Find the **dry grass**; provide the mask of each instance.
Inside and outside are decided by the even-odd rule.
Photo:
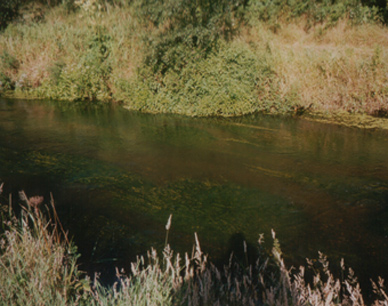
[[[304,22],[284,24],[274,33],[270,28],[263,24],[243,34],[244,39],[248,42],[267,45],[275,61],[274,68],[282,80],[282,89],[285,93],[293,91],[297,93],[300,105],[304,107],[311,107],[314,111],[327,112],[335,112],[342,111],[354,113],[367,113],[372,114],[388,108],[388,51],[388,32],[386,27],[376,24],[352,25],[346,20],[342,20],[335,26],[326,29],[324,25],[319,25],[306,31]]]
[[[81,299],[84,286],[88,286],[87,281],[79,279],[80,274],[77,270],[76,261],[78,256],[74,253],[74,249],[66,239],[62,243],[61,234],[60,223],[46,222],[39,208],[43,199],[42,197],[28,197],[21,191],[21,198],[25,204],[21,213],[21,219],[17,220],[10,205],[8,213],[3,210],[1,215],[3,222],[2,227],[4,231],[1,235],[0,244],[0,305],[68,305]]]
[[[6,31],[0,35],[0,55],[7,52],[17,59],[19,65],[18,69],[9,68],[0,61],[0,71],[4,73],[15,83],[24,78],[28,81],[28,86],[35,88],[51,79],[51,69],[57,64],[62,64],[68,66],[77,65],[79,60],[87,51],[94,32],[93,24],[96,23],[108,29],[110,53],[111,79],[130,79],[133,75],[137,66],[141,62],[142,32],[138,28],[137,20],[132,15],[131,8],[127,7],[125,9],[109,5],[103,17],[93,21],[81,12],[76,14],[67,12],[65,8],[60,6],[55,8],[46,10],[43,22],[30,24],[16,23],[9,25]],[[111,85],[114,88],[114,80]]]
[[[8,62],[0,59],[0,81],[5,76],[16,90],[12,93],[30,96],[52,97],[57,99],[69,97],[73,99],[100,97],[127,103],[131,108],[154,112],[178,112],[188,115],[231,115],[222,112],[211,94],[202,98],[191,97],[203,111],[195,113],[184,105],[189,99],[184,88],[189,81],[183,79],[184,73],[178,74],[173,78],[160,80],[156,75],[139,75],[139,68],[145,66],[143,58],[146,53],[147,41],[158,30],[141,22],[136,6],[126,5],[117,6],[106,4],[106,8],[98,17],[88,15],[83,11],[69,12],[62,6],[46,10],[41,22],[17,22],[10,25],[0,36],[0,57],[6,53],[17,61],[17,68],[10,66]],[[352,24],[348,19],[340,19],[335,25],[323,23],[307,26],[308,21],[303,16],[290,21],[280,17],[276,24],[257,20],[252,24],[242,26],[240,35],[231,42],[222,42],[230,49],[237,43],[246,52],[256,51],[257,63],[270,60],[272,73],[268,83],[273,85],[264,96],[254,93],[256,101],[253,106],[232,114],[243,114],[251,112],[276,109],[278,113],[294,110],[299,114],[307,110],[316,114],[326,114],[355,113],[388,116],[388,28],[377,23]],[[104,43],[110,51],[105,63],[108,73],[95,76],[81,65],[91,62],[97,67],[100,63],[85,59],[92,53],[90,45],[95,37],[97,24],[103,28],[106,35]],[[134,92],[152,80],[155,87],[166,83],[167,97],[156,100],[152,87],[146,95],[141,89],[137,97]],[[82,84],[73,84],[83,79],[100,87],[94,92],[83,94]],[[213,68],[199,62],[192,65],[193,69],[201,69],[200,74],[205,74]],[[77,67],[73,73],[63,74],[60,86],[53,70],[60,74],[62,68],[70,69]],[[212,93],[223,89],[221,84],[207,90]],[[240,98],[244,94],[253,94],[240,86],[242,93],[238,91]],[[227,77],[228,67],[218,73]],[[221,56],[219,51],[214,57]],[[229,107],[230,101],[224,103]]]
[[[263,236],[260,237],[258,247],[261,254],[254,265],[245,265],[240,263],[231,255],[229,263],[221,270],[209,262],[207,256],[202,252],[197,235],[195,235],[196,244],[191,255],[186,253],[183,259],[167,245],[160,257],[155,250],[151,250],[146,257],[140,257],[133,263],[130,275],[117,271],[117,281],[111,288],[103,287],[97,278],[92,282],[77,270],[76,260],[78,256],[67,240],[56,214],[53,202],[51,208],[54,218],[54,222],[46,222],[40,208],[43,197],[28,197],[21,192],[21,200],[25,203],[20,221],[17,221],[11,209],[3,206],[2,214],[4,231],[1,235],[0,262],[0,305],[150,305],[323,305],[365,305],[361,289],[353,272],[350,268],[346,272],[345,263],[341,261],[342,277],[337,279],[330,271],[327,258],[319,252],[319,260],[307,260],[307,269],[303,266],[297,271],[287,268],[283,260],[279,242],[272,231],[273,247],[269,253],[262,247]],[[371,282],[376,296],[371,305],[377,306],[388,305],[388,298],[383,280],[379,279],[377,283]],[[168,232],[171,219],[171,215],[166,228]],[[245,242],[241,247],[247,252]]]

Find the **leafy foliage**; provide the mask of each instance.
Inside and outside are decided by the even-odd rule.
[[[140,16],[144,19],[149,20],[155,25],[159,25],[163,24],[167,21],[170,21],[169,28],[182,28],[190,25],[194,27],[201,26],[207,27],[211,25],[217,25],[225,32],[233,30],[234,25],[232,24],[235,19],[243,16],[245,8],[248,2],[247,0],[217,0],[213,1],[209,0],[198,0],[194,1],[186,0],[169,0],[165,1],[151,0],[152,1],[139,0],[137,6],[139,9]]]
[[[13,82],[9,76],[9,71],[17,71],[19,67],[20,63],[19,62],[14,56],[7,52],[7,50],[4,50],[0,56],[0,93],[9,91],[15,89],[15,82]]]
[[[150,20],[154,26],[158,26],[159,30],[150,37],[147,37],[150,52],[146,56],[145,64],[152,67],[154,72],[164,74],[171,69],[176,72],[186,65],[188,60],[194,60],[208,56],[210,52],[216,50],[220,38],[231,38],[238,30],[245,12],[245,8],[247,4],[247,0],[200,0],[196,1],[184,0],[171,0],[162,2],[153,0],[155,1],[139,1],[137,5],[140,17],[145,21]]]
[[[259,0],[250,0],[250,11],[251,17],[266,21],[272,23],[277,23],[279,18],[292,19],[304,16],[307,20],[307,28],[320,23],[327,23],[328,26],[333,26],[342,18],[348,18],[355,24],[359,24],[381,20],[380,9],[373,5],[369,7],[362,4],[361,0],[319,0],[309,1],[287,0],[267,0],[263,1]]]
[[[194,116],[213,116],[217,115],[230,116],[242,115],[259,111],[269,111],[273,109],[279,112],[287,112],[291,110],[291,105],[280,96],[278,89],[278,80],[272,68],[271,57],[263,52],[256,53],[245,44],[239,43],[228,44],[223,43],[219,51],[212,53],[205,59],[190,61],[179,71],[170,71],[164,75],[160,73],[155,78],[151,69],[144,68],[140,73],[140,77],[126,89],[123,83],[122,90],[127,93],[123,99],[132,101],[128,104],[129,108],[144,110],[154,112],[167,112],[188,114]]]
[[[21,2],[21,0],[2,0],[0,3],[0,30],[5,27],[12,20],[19,15],[18,14],[18,13]]]
[[[0,73],[0,95],[3,92],[14,89],[14,85],[10,78],[5,74],[1,72]]]
[[[2,95],[31,96],[67,100],[122,100],[132,109],[156,112],[173,112],[191,115],[238,115],[259,111],[300,114],[306,111],[322,111],[340,109],[345,111],[384,114],[387,77],[385,61],[386,56],[384,34],[386,29],[378,24],[384,10],[380,0],[301,0],[215,0],[168,0],[164,1],[146,0],[21,0],[20,17],[2,32],[0,46],[0,90]],[[32,12],[25,13],[33,3],[43,10],[43,17]],[[373,45],[382,47],[379,57],[371,55]],[[338,43],[340,35],[345,36],[349,49]],[[336,49],[325,54],[328,45]],[[364,24],[361,28],[352,24]],[[369,82],[372,75],[374,82]]]
[[[106,32],[104,28],[98,27],[90,42],[87,50],[83,56],[75,63],[66,66],[60,62],[56,62],[51,69],[51,81],[44,84],[38,91],[39,94],[54,99],[75,101],[73,100],[106,101],[111,99],[111,94],[109,86],[109,81],[111,69],[109,62],[109,44],[110,36]]]
[[[13,55],[9,54],[7,50],[4,50],[2,54],[0,56],[1,64],[3,69],[12,69],[16,70],[18,69],[20,64],[19,62]]]
[[[165,112],[182,113],[195,116],[221,115],[226,116],[240,115],[265,110],[274,110],[285,113],[291,109],[287,102],[280,101],[280,95],[278,91],[278,81],[270,63],[270,55],[263,52],[256,54],[247,44],[230,41],[239,30],[245,15],[248,1],[236,0],[201,1],[171,0],[166,2],[154,1],[137,1],[137,9],[143,22],[150,22],[157,29],[145,38],[147,49],[143,62],[134,81],[129,84],[118,82],[122,93],[119,98],[128,101],[129,108],[154,112]]]

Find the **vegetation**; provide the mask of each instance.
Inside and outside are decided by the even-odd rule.
[[[75,252],[76,248],[65,240],[61,241],[58,223],[46,222],[38,207],[44,198],[38,197],[27,198],[24,193],[20,193],[28,207],[23,207],[21,219],[17,220],[10,205],[8,214],[4,209],[2,213],[2,227],[4,231],[1,237],[0,262],[0,287],[1,305],[66,305],[71,304],[81,297],[81,290],[88,283],[80,279],[81,273],[77,270],[76,261],[78,256]]]
[[[258,112],[324,115],[343,112],[387,116],[388,74],[387,6],[385,1],[335,0],[298,1],[290,0],[262,1],[256,0],[178,1],[73,0],[53,1],[2,0],[0,6],[0,95],[88,101],[117,101],[134,110],[176,113],[194,116],[233,116]],[[286,268],[282,258],[279,242],[273,233],[274,245],[270,253],[259,243],[257,264],[249,265],[246,249],[242,258],[232,257],[229,264],[221,270],[208,262],[197,241],[193,256],[174,254],[167,243],[161,256],[153,249],[146,258],[140,257],[132,266],[131,274],[118,273],[117,283],[111,288],[103,287],[97,278],[92,281],[77,269],[77,249],[67,238],[56,215],[53,203],[50,207],[51,219],[38,208],[43,200],[39,197],[29,198],[21,192],[23,205],[19,219],[10,207],[2,206],[2,233],[0,239],[0,304],[9,305],[31,304],[74,305],[202,305],[206,304],[231,305],[251,304],[280,305],[365,305],[362,293],[352,270],[341,263],[343,274],[348,271],[348,276],[335,277],[330,271],[327,260],[322,253],[317,261],[308,261],[308,270],[302,267],[296,272]],[[373,287],[377,295],[373,305],[388,305],[384,282],[381,278]]]
[[[247,0],[187,1],[181,0],[157,1],[94,0],[60,1],[7,0],[3,3],[0,39],[0,95],[71,100],[123,102],[127,108],[149,112],[177,113],[194,116],[234,116],[256,112],[314,114],[314,117],[345,113],[367,114],[382,117],[387,117],[388,74],[387,69],[388,46],[386,22],[387,8],[385,1],[337,0],[295,1],[283,0],[271,1]]]
[[[130,276],[117,271],[117,282],[110,288],[102,286],[97,278],[92,281],[77,269],[77,254],[75,246],[69,242],[58,219],[53,202],[47,212],[51,212],[54,219],[47,221],[40,208],[43,198],[38,196],[28,197],[21,191],[22,209],[20,219],[16,218],[15,213],[10,206],[2,206],[2,227],[0,255],[0,287],[1,305],[44,305],[48,303],[52,305],[255,305],[364,305],[364,300],[358,283],[353,271],[349,267],[347,277],[345,263],[341,261],[342,275],[340,279],[334,277],[329,268],[329,264],[324,254],[319,254],[319,260],[308,260],[308,270],[301,266],[297,272],[287,269],[283,260],[279,242],[273,233],[273,247],[271,252],[267,252],[262,246],[263,236],[259,238],[258,259],[254,265],[249,265],[247,247],[245,243],[240,247],[244,250],[241,257],[231,256],[229,264],[220,269],[209,263],[200,246],[197,236],[195,249],[191,257],[186,253],[183,261],[179,254],[174,254],[167,242],[171,221],[171,215],[166,226],[166,245],[161,258],[154,249],[149,252],[147,258],[140,257],[132,265],[132,270]],[[372,305],[387,305],[388,297],[384,288],[384,281],[380,278],[377,284],[372,282],[376,296]]]

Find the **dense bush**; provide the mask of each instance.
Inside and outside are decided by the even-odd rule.
[[[19,61],[12,55],[10,54],[5,50],[0,55],[0,93],[9,91],[15,89],[15,82],[13,82],[9,76],[9,72],[12,71],[17,71],[20,65]]]
[[[375,7],[378,8],[380,14],[384,20],[385,24],[386,23],[388,22],[388,4],[387,0],[362,0],[363,5],[371,7]]]
[[[12,20],[18,15],[21,0],[3,0],[1,1],[0,2],[0,30],[2,29]]]
[[[360,0],[327,0],[307,1],[287,0],[263,1],[255,0],[245,1],[241,0],[195,1],[177,0],[161,1],[138,1],[134,3],[139,17],[151,29],[144,34],[146,49],[144,59],[135,81],[130,85],[120,82],[121,100],[130,101],[129,108],[155,112],[170,112],[194,115],[221,115],[226,116],[239,115],[259,111],[283,113],[298,109],[298,95],[292,92],[292,88],[286,93],[279,90],[280,78],[275,74],[274,64],[271,60],[271,53],[267,50],[254,54],[247,45],[240,44],[236,49],[237,44],[231,42],[246,20],[254,24],[256,20],[265,21],[275,29],[279,20],[306,19],[306,29],[318,24],[323,24],[327,27],[334,26],[341,18],[348,18],[353,23],[376,22],[379,17],[378,8],[363,6]]]
[[[309,1],[287,0],[263,0],[250,0],[250,15],[253,19],[257,19],[272,23],[276,23],[280,19],[284,19],[288,20],[301,17],[305,17],[307,21],[307,26],[309,27],[319,23],[325,23],[329,26],[335,25],[340,18],[349,18],[353,23],[358,24],[369,22],[377,21],[382,19],[382,12],[377,6],[364,6],[360,0],[319,0]]]
[[[206,57],[211,51],[216,50],[220,38],[230,38],[238,29],[245,11],[247,0],[218,0],[214,1],[208,0],[193,1],[187,0],[171,0],[162,2],[154,0],[155,1],[139,1],[137,4],[137,11],[141,19],[146,22],[151,21],[151,23],[159,28],[154,34],[146,37],[149,52],[146,57],[146,65],[151,66],[154,72],[164,74],[171,69],[176,72],[186,65],[189,60],[191,61]]]
[[[224,115],[228,116],[245,114],[264,109],[275,100],[274,95],[276,84],[273,73],[265,55],[260,58],[246,45],[237,43],[227,47],[226,42],[231,40],[239,30],[245,15],[248,1],[239,0],[197,1],[185,1],[172,0],[164,2],[154,1],[136,1],[136,10],[140,19],[146,24],[150,22],[155,30],[144,35],[147,50],[135,81],[128,85],[125,81],[119,84],[122,93],[120,99],[130,101],[129,107],[155,112],[166,112],[183,113],[193,115]]]
[[[60,100],[68,100],[109,101],[112,95],[109,84],[109,80],[111,76],[111,68],[109,60],[110,50],[109,44],[111,37],[103,26],[94,25],[89,33],[89,41],[86,45],[85,50],[80,58],[70,64],[66,64],[60,61],[55,62],[53,66],[49,69],[50,73],[50,80],[46,81],[41,87],[37,89],[37,93],[42,96]]]
[[[5,70],[11,69],[16,70],[19,68],[20,64],[19,62],[14,56],[7,52],[7,50],[4,50],[2,54],[0,56],[0,61],[1,67]]]
[[[230,116],[241,115],[261,111],[289,112],[292,108],[291,102],[285,97],[281,97],[278,88],[278,79],[272,68],[271,56],[262,51],[251,50],[247,44],[235,42],[231,44],[221,43],[219,52],[213,52],[205,59],[199,59],[195,61],[189,61],[178,71],[172,70],[165,74],[154,74],[151,68],[145,68],[139,72],[139,77],[127,89],[122,83],[122,90],[127,93],[123,99],[129,101],[128,108],[155,112],[165,112],[180,113],[195,116],[212,116],[217,115]],[[190,52],[186,51],[185,55],[190,56]]]
[[[8,76],[1,72],[0,73],[0,95],[3,91],[4,92],[14,89],[14,85],[11,80]]]
[[[40,97],[70,100],[116,100],[125,102],[129,108],[155,112],[173,112],[192,115],[238,115],[259,111],[282,113],[292,111],[299,114],[305,111],[332,111],[341,110],[349,112],[384,113],[387,78],[386,69],[386,28],[377,22],[384,10],[372,6],[383,6],[382,2],[371,0],[362,4],[361,0],[216,0],[168,0],[164,1],[146,0],[21,0],[20,16],[3,31],[0,37],[0,95],[30,96],[38,93]],[[29,13],[27,4],[42,10],[42,15]],[[381,48],[380,61],[374,61],[373,48]]]

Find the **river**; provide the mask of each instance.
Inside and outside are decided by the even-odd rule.
[[[362,283],[369,283],[369,278],[388,277],[388,132],[381,130],[366,130],[319,123],[297,118],[257,115],[231,119],[219,118],[191,118],[173,115],[154,115],[130,112],[118,106],[106,105],[93,106],[73,103],[0,99],[0,182],[4,182],[4,195],[12,194],[16,206],[18,191],[24,190],[28,196],[43,195],[47,204],[52,192],[59,216],[81,252],[81,268],[113,275],[113,267],[128,267],[128,263],[151,248],[162,249],[165,241],[165,225],[170,214],[173,214],[169,240],[172,248],[180,252],[191,251],[196,231],[205,253],[209,253],[210,259],[219,264],[227,260],[232,250],[237,254],[243,249],[243,239],[254,249],[261,232],[265,235],[266,245],[271,246],[271,228],[275,231],[280,241],[286,264],[297,266],[305,263],[305,258],[318,258],[318,250],[327,255],[334,270],[338,269],[341,257],[354,270]]]

